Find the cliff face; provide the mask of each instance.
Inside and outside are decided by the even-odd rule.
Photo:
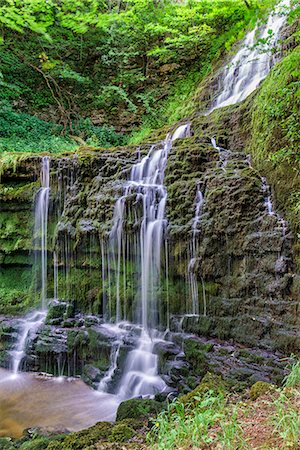
[[[165,184],[168,192],[167,207],[167,250],[162,256],[161,284],[158,290],[160,324],[163,328],[167,322],[167,311],[176,316],[192,312],[191,295],[188,280],[188,267],[192,256],[194,260],[191,270],[198,283],[200,317],[186,317],[182,323],[183,329],[201,335],[233,340],[250,346],[295,351],[300,347],[298,332],[299,320],[298,276],[293,273],[295,269],[292,250],[292,235],[283,218],[266,206],[269,194],[259,174],[252,168],[248,158],[240,152],[212,148],[209,136],[197,131],[197,118],[191,125],[192,137],[175,142],[169,155],[165,175]],[[108,243],[108,234],[112,227],[115,202],[121,194],[131,166],[150,150],[148,145],[139,148],[133,147],[116,149],[111,151],[82,149],[77,156],[51,157],[51,191],[49,237],[48,297],[53,298],[53,254],[56,253],[58,276],[58,297],[73,302],[77,311],[102,314],[105,304],[113,318],[115,312],[116,288],[114,270],[110,272],[113,280],[108,279],[107,266],[111,249]],[[17,162],[15,169],[4,168],[1,183],[1,210],[0,214],[1,232],[0,248],[1,256],[1,313],[18,314],[39,302],[35,290],[39,290],[38,269],[34,263],[32,242],[33,200],[39,186],[38,178],[40,161],[38,157],[30,156]],[[124,232],[127,244],[122,256],[121,271],[121,296],[122,310],[128,319],[134,319],[136,305],[138,269],[134,263],[134,243],[140,223],[139,205],[135,196],[128,197],[125,208]],[[204,199],[197,234],[197,254],[191,255],[192,227],[197,189],[201,191]]]
[[[32,265],[33,261],[32,244],[33,212],[33,203],[35,195],[39,188],[38,174],[39,172],[39,158],[31,158],[17,168],[10,164],[4,169],[1,177],[0,192],[0,296],[0,314],[18,314],[23,312],[34,303],[33,290],[29,296],[30,287],[32,284]]]

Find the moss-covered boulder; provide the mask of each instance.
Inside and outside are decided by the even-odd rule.
[[[50,302],[46,320],[46,323],[49,324],[58,325],[64,321],[65,321],[71,317],[74,313],[74,305],[71,303],[54,300]]]
[[[72,433],[65,437],[65,439],[57,445],[57,449],[68,450],[80,450],[85,449],[91,446],[97,442],[101,440],[108,440],[110,437],[113,428],[113,424],[106,422],[99,422],[92,427],[78,432]]]
[[[125,401],[120,404],[118,408],[116,418],[117,422],[126,419],[134,419],[149,418],[149,416],[155,416],[165,408],[166,404],[164,403],[149,399],[134,398]]]
[[[269,392],[274,391],[275,387],[275,386],[269,383],[261,381],[259,381],[252,385],[249,392],[250,399],[254,401],[263,395],[267,394]]]
[[[196,399],[202,396],[211,391],[215,394],[224,394],[226,390],[226,386],[221,376],[217,375],[207,372],[203,378],[201,382],[194,390],[183,396],[179,397],[179,401],[182,403],[187,404],[193,403],[197,401]]]
[[[135,433],[134,429],[130,427],[125,423],[119,423],[114,426],[110,435],[109,440],[112,442],[125,442],[132,438],[133,437]]]

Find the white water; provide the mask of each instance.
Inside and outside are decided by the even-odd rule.
[[[110,365],[109,369],[105,375],[99,383],[98,387],[98,391],[102,392],[104,393],[108,391],[109,385],[113,378],[118,367],[118,360],[120,352],[121,347],[123,343],[123,339],[126,333],[126,323],[112,324],[105,323],[102,326],[110,336],[117,338],[112,342],[111,346]]]
[[[113,267],[116,274],[116,322],[127,319],[121,305],[121,261],[125,259],[125,253],[124,249],[126,240],[124,234],[123,227],[127,197],[134,195],[136,199],[142,206],[142,214],[139,235],[139,240],[136,244],[138,248],[135,253],[140,255],[136,265],[140,268],[140,290],[136,321],[142,325],[144,329],[155,328],[158,322],[156,299],[156,292],[159,282],[161,259],[161,252],[163,240],[163,235],[166,224],[165,211],[167,193],[164,183],[164,173],[169,152],[172,147],[172,143],[177,139],[189,136],[190,132],[190,123],[182,125],[176,129],[173,135],[169,134],[163,142],[152,146],[148,154],[132,167],[129,179],[126,185],[122,196],[117,200],[114,211],[113,226],[110,234],[111,252],[113,256]]]
[[[153,351],[156,340],[155,338],[151,338],[148,332],[143,329],[137,348],[128,353],[124,374],[120,384],[118,396],[123,399],[141,396],[151,396],[156,394],[156,393],[164,391],[166,387],[165,383],[158,374],[158,357]]]
[[[50,182],[50,162],[48,156],[44,156],[42,159],[41,172],[41,187],[37,195],[35,209],[35,221],[34,232],[37,243],[38,251],[40,251],[41,265],[41,294],[42,308],[46,309],[47,289],[47,239],[48,217],[49,204]]]
[[[286,21],[286,14],[290,7],[290,0],[282,0],[278,4],[266,23],[262,27],[256,26],[255,29],[248,33],[240,49],[220,75],[220,85],[219,89],[220,93],[210,109],[209,113],[218,108],[235,104],[245,99],[258,87],[261,82],[268,74],[270,70],[276,61],[276,52],[274,55],[274,49],[279,41],[282,28]],[[269,30],[272,30],[272,34],[269,34]],[[263,39],[262,43],[258,41]]]
[[[198,226],[201,219],[202,208],[204,199],[201,191],[198,185],[197,190],[195,204],[195,215],[192,224],[192,230],[191,253],[191,258],[188,266],[188,270],[189,282],[191,291],[192,303],[192,314],[199,315],[199,300],[198,283],[197,276],[195,272],[195,265],[198,246],[197,244]],[[205,295],[203,299],[205,305]]]
[[[270,188],[266,181],[266,177],[262,177],[262,185],[261,189],[265,196],[265,206],[269,215],[274,215],[274,211],[272,202],[271,197]]]
[[[46,317],[47,285],[47,234],[48,216],[49,202],[50,180],[50,166],[49,157],[45,155],[42,159],[40,178],[41,178],[41,187],[38,192],[35,204],[35,222],[34,229],[35,245],[40,253],[41,265],[40,271],[41,291],[41,302],[42,310],[33,312],[28,316],[20,320],[21,326],[21,331],[14,349],[11,353],[12,359],[12,370],[15,377],[19,370],[23,357],[24,359],[27,340],[28,336],[32,333],[37,331],[44,321]]]
[[[123,227],[126,213],[126,203],[129,196],[135,196],[137,201],[141,206],[142,216],[138,218],[134,210],[135,222],[140,224],[138,238],[134,245],[137,258],[136,264],[140,272],[139,289],[135,321],[142,326],[141,336],[138,340],[136,348],[129,353],[127,357],[125,371],[120,384],[118,395],[123,398],[128,398],[141,395],[152,395],[167,388],[164,382],[159,376],[157,364],[158,356],[154,353],[155,335],[155,330],[159,323],[157,303],[157,291],[160,282],[161,252],[163,245],[164,230],[166,226],[165,211],[167,196],[167,191],[164,185],[164,174],[168,156],[174,141],[190,135],[190,124],[188,123],[177,128],[173,134],[168,134],[163,142],[153,145],[148,154],[132,167],[129,179],[125,186],[123,194],[117,201],[114,209],[113,226],[110,235],[110,245],[116,282],[116,321],[126,320],[125,305],[122,309],[121,296],[121,276],[122,262],[125,258],[125,252],[126,238]],[[112,355],[111,367],[107,375],[110,379],[115,370],[118,354]],[[109,285],[112,279],[111,267],[108,271]]]
[[[21,362],[25,355],[26,343],[28,337],[30,333],[35,333],[44,321],[46,316],[46,311],[34,311],[33,313],[21,320],[21,331],[15,349],[11,352],[12,360],[12,367],[13,375],[16,376],[19,370]]]
[[[52,297],[56,300],[58,300],[58,267],[57,254],[54,250],[53,255],[53,273],[54,285],[53,283],[54,289],[54,297]]]

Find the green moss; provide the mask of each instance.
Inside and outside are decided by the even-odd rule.
[[[42,438],[34,439],[33,441],[29,441],[22,444],[20,448],[20,450],[43,450],[47,449],[48,445],[49,445],[50,439],[45,437],[40,437]]]
[[[17,182],[11,182],[0,185],[0,200],[4,202],[14,202],[20,204],[24,207],[23,202],[28,202],[29,209],[33,198],[37,191],[40,185],[40,181],[39,180],[36,182],[29,183],[25,181]]]
[[[211,391],[215,394],[224,394],[226,388],[225,384],[223,380],[220,376],[207,372],[203,378],[200,384],[194,390],[183,396],[179,397],[179,401],[185,404],[192,404],[198,401],[197,398],[201,397],[207,393],[207,392]]]
[[[300,101],[299,90],[300,68],[299,70],[300,49],[299,45],[277,65],[273,69],[270,74],[263,83],[259,93],[254,100],[251,110],[252,124],[251,138],[248,143],[247,148],[251,153],[256,164],[263,172],[268,174],[268,181],[274,189],[277,207],[284,212],[285,216],[296,231],[300,232],[300,179],[299,172],[300,164],[299,149],[300,145],[299,118]]]
[[[60,445],[62,447],[57,447],[66,450],[80,450],[85,449],[92,445],[101,440],[107,440],[110,436],[112,431],[113,425],[107,422],[100,422],[92,427],[85,430],[68,435]]]
[[[254,385],[251,386],[249,394],[251,400],[253,400],[253,401],[265,394],[273,390],[274,390],[274,386],[266,382],[261,381],[259,381],[254,384]]]
[[[140,419],[144,417],[146,418],[152,415],[156,415],[165,408],[165,404],[154,400],[146,399],[132,398],[134,399],[127,400],[121,403],[118,408],[117,413],[116,420],[121,421],[125,419]]]
[[[184,351],[186,359],[191,365],[193,373],[199,376],[203,375],[207,370],[207,354],[211,349],[213,345],[207,344],[203,344],[198,341],[190,339],[184,340]]]
[[[125,442],[132,438],[133,437],[135,433],[133,429],[127,425],[122,423],[115,425],[112,430],[109,440],[112,442]]]
[[[18,315],[24,313],[29,306],[33,307],[35,304],[35,298],[31,289],[32,277],[32,272],[30,267],[26,267],[22,268],[18,267],[8,267],[0,269],[0,314],[14,314]]]

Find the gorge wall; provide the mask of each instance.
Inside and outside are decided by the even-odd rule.
[[[268,194],[260,176],[243,153],[214,148],[208,136],[198,136],[192,120],[191,127],[192,137],[174,142],[167,162],[165,181],[168,193],[167,203],[168,235],[167,255],[168,267],[164,267],[158,294],[162,330],[169,325],[175,330],[177,321],[167,316],[186,316],[182,322],[182,329],[204,336],[232,340],[247,345],[290,352],[299,350],[299,302],[297,288],[298,283],[292,251],[292,234],[283,218],[266,206]],[[114,204],[121,193],[131,165],[149,150],[149,145],[112,150],[82,149],[77,156],[51,157],[51,196],[49,236],[48,299],[54,296],[53,272],[53,252],[57,253],[55,263],[58,274],[58,298],[73,302],[75,310],[87,313],[103,314],[109,300],[110,315],[114,317],[115,283],[109,284],[107,277],[108,234],[112,226]],[[40,157],[29,156],[20,160],[15,168],[3,168],[1,184],[1,313],[19,314],[39,303],[35,278],[30,282],[34,252],[32,244],[32,211],[34,195],[39,185]],[[131,202],[137,201],[134,197],[127,199],[124,229],[127,237],[126,260],[121,262],[121,300],[128,319],[132,319],[136,298],[136,287],[133,282],[137,269],[132,262],[133,242],[139,219],[132,214]],[[191,257],[190,249],[197,188],[201,190],[204,200],[197,235],[197,252],[193,269],[199,285],[199,316],[192,316],[191,294],[188,281],[188,268]]]

